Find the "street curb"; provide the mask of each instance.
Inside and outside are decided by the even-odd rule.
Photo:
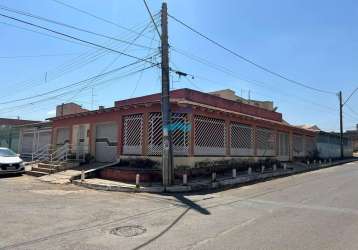
[[[331,164],[323,164],[319,167],[318,165],[309,167],[305,169],[295,170],[280,170],[276,172],[270,172],[261,174],[259,173],[254,173],[250,175],[242,175],[235,178],[227,178],[219,179],[214,182],[208,181],[196,183],[185,185],[178,185],[172,186],[165,188],[160,186],[152,187],[132,187],[117,185],[104,185],[87,183],[86,181],[77,180],[73,179],[72,182],[73,184],[91,189],[106,191],[127,192],[167,193],[181,193],[197,191],[215,191],[221,189],[229,188],[261,182],[273,179],[285,177],[323,169],[328,168],[347,163],[357,161],[358,159],[350,159],[350,160],[335,162]]]

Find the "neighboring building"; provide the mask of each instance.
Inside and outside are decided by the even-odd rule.
[[[50,145],[52,145],[52,122],[29,122],[24,124],[20,124],[14,127],[18,132],[18,138],[19,143],[16,151],[21,154],[23,158],[28,159],[32,158],[33,153],[41,151],[41,153],[46,154],[50,148]],[[56,107],[56,117],[75,114],[89,111],[86,109],[84,109],[79,105],[75,103],[64,103]]]
[[[35,123],[28,124],[17,126],[16,128],[19,132],[19,142],[18,153],[20,153],[23,158],[27,159],[31,159],[34,152],[43,151],[43,153],[48,153],[49,148],[52,143],[51,139],[52,139],[52,122],[37,122]]]
[[[27,120],[16,119],[0,118],[0,147],[6,147],[10,148],[16,152],[18,152],[19,144],[19,129],[15,127],[18,127],[16,126],[32,123],[36,122],[35,121]]]
[[[339,133],[330,133],[322,131],[319,131],[317,137],[317,149],[320,157],[323,158],[339,158],[341,155],[341,144],[340,137]],[[344,136],[343,141],[343,148],[344,156],[347,157],[351,157],[353,154],[352,140]]]
[[[62,116],[79,113],[88,111],[87,109],[81,108],[83,107],[75,103],[71,102],[72,103],[64,103],[56,107],[56,117],[61,116]]]
[[[198,161],[236,158],[237,159],[256,159],[275,158],[286,161],[306,157],[312,154],[315,147],[315,135],[313,131],[292,126],[283,121],[282,114],[267,108],[262,108],[239,101],[189,89],[171,90],[172,122],[169,128],[172,130],[174,158],[174,165],[193,165]],[[49,119],[53,122],[53,143],[60,146],[68,142],[74,146],[81,146],[88,149],[88,151],[97,161],[108,162],[127,157],[145,157],[160,160],[162,146],[161,94],[155,94],[116,102],[113,107],[54,117]]]
[[[317,157],[324,158],[338,158],[341,156],[340,141],[340,133],[328,132],[322,131],[318,126],[314,125],[302,125],[297,127],[299,127],[311,130],[316,133],[316,151]],[[344,149],[344,156],[349,157],[353,155],[352,140],[345,135],[343,139]]]
[[[352,140],[352,143],[353,151],[356,152],[358,151],[358,123],[356,126],[356,130],[347,130],[344,134],[344,135]]]
[[[52,126],[50,122],[44,122],[29,120],[16,119],[0,118],[0,147],[8,147],[25,157],[28,157],[45,145],[51,144],[52,132]],[[56,107],[56,116],[66,115],[73,114],[81,112],[85,112],[89,110],[83,109],[80,105],[73,103],[62,104]]]
[[[236,95],[235,91],[234,91],[230,89],[224,89],[226,90],[221,90],[208,93],[210,94],[221,97],[225,99],[252,105],[265,109],[272,111],[274,111],[278,108],[275,108],[273,102],[271,101],[261,101],[249,99],[249,100]]]

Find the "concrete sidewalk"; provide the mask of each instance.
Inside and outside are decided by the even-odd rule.
[[[101,190],[127,192],[146,192],[151,193],[172,192],[176,193],[181,192],[202,191],[205,190],[209,191],[221,188],[226,188],[238,186],[255,182],[263,181],[268,179],[282,177],[306,172],[334,166],[354,161],[357,159],[347,159],[349,160],[338,161],[319,165],[319,164],[306,165],[302,163],[291,163],[287,164],[287,170],[279,169],[274,172],[272,171],[267,171],[263,173],[256,173],[254,172],[250,174],[246,173],[237,173],[237,177],[227,176],[217,177],[215,181],[212,181],[210,177],[201,178],[197,178],[190,181],[185,185],[174,185],[169,187],[165,190],[159,183],[154,184],[150,186],[142,186],[136,187],[136,185],[122,182],[94,178],[82,180],[73,178],[72,183],[76,185],[83,186],[87,188]]]
[[[87,172],[94,171],[100,168],[106,167],[109,164],[97,163],[93,163],[91,164],[87,164],[74,168],[48,175],[45,175],[38,178],[39,180],[50,183],[55,184],[70,184],[74,178],[75,178],[81,175],[82,170],[86,171]]]

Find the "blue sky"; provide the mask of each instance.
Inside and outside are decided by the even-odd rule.
[[[342,90],[345,97],[358,86],[357,70],[358,66],[358,1],[304,0],[247,1],[233,0],[172,0],[168,2],[169,13],[244,56],[272,70],[314,87],[334,92]],[[41,31],[35,28],[0,17],[1,44],[0,49],[1,80],[0,89],[0,103],[0,117],[20,117],[26,119],[43,119],[53,115],[56,104],[73,100],[88,108],[102,106],[110,107],[116,100],[160,92],[160,71],[154,68],[124,77],[128,73],[135,71],[135,67],[113,73],[104,79],[90,82],[37,98],[11,103],[6,102],[39,94],[71,84],[132,62],[133,59],[103,50],[65,41],[7,25]],[[173,21],[169,19],[169,33],[172,50],[170,55],[171,67],[195,75],[194,80],[172,76],[172,88],[184,87],[207,91],[230,88],[246,98],[250,89],[252,99],[272,100],[287,121],[293,124],[316,124],[325,130],[337,130],[339,126],[338,113],[338,98],[334,95],[319,93],[297,86],[260,70],[202,39]],[[136,34],[65,7],[51,0],[1,0],[0,5],[23,11],[128,41],[135,40]],[[142,0],[90,0],[62,1],[139,32],[149,23],[149,18]],[[1,14],[7,14],[119,50],[125,49],[126,45],[115,41],[0,10]],[[125,52],[141,58],[156,52],[158,47],[158,37],[152,26],[143,31],[145,36],[135,42],[153,48],[128,47]],[[358,92],[345,109],[345,129],[352,129],[358,121]],[[229,68],[230,74],[219,71],[184,56],[176,51],[202,58],[221,67]],[[152,13],[160,11],[161,0],[148,0]],[[25,55],[54,55],[45,57],[5,58]],[[138,70],[147,66],[143,63],[138,65]]]

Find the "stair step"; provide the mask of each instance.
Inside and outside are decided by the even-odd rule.
[[[40,176],[48,175],[48,173],[38,171],[34,171],[33,170],[29,171],[25,171],[25,174],[37,177],[42,177]]]
[[[52,168],[42,167],[32,167],[32,171],[42,172],[46,173],[51,174],[56,172],[56,169]]]
[[[58,164],[46,163],[38,163],[38,167],[45,168],[57,169],[61,167],[62,166]]]

